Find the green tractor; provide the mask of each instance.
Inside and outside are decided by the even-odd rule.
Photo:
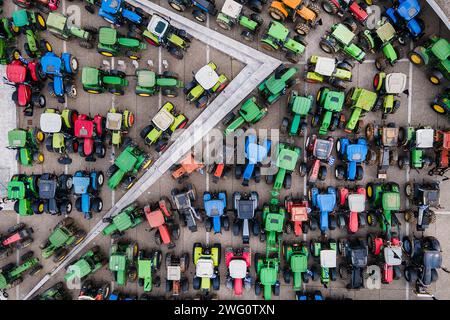
[[[293,145],[282,143],[278,143],[278,151],[275,166],[279,169],[275,177],[272,175],[266,175],[266,181],[269,185],[273,183],[273,191],[278,192],[282,189],[283,185],[285,189],[290,189],[292,184],[292,173],[295,169],[295,168],[300,156],[301,150],[300,148]]]
[[[355,44],[357,38],[355,34],[342,23],[337,23],[332,26],[330,31],[327,32],[322,38],[319,45],[323,51],[329,54],[333,55],[341,51],[347,56],[361,63],[364,61],[366,54],[359,46]]]
[[[359,133],[362,128],[364,127],[362,118],[366,113],[371,111],[374,107],[378,100],[378,96],[376,92],[370,91],[363,88],[357,87],[353,87],[347,92],[345,100],[345,104],[352,109],[352,113],[345,126],[344,131],[347,133],[356,132],[354,133]]]
[[[290,30],[281,23],[277,21],[272,20],[261,37],[261,47],[268,51],[273,51],[281,49],[281,50],[286,51],[286,59],[290,62],[294,64],[299,63],[300,57],[304,52],[308,43],[301,37],[303,36],[295,35],[292,39],[290,36]]]
[[[125,37],[119,33],[116,29],[109,27],[99,27],[97,51],[102,55],[107,57],[111,57],[120,56],[124,55],[133,60],[137,60],[140,59],[140,55],[138,52],[147,48],[146,44],[142,42],[135,37]]]
[[[39,32],[46,30],[47,26],[44,17],[39,13],[22,9],[13,12],[12,16],[13,22],[13,28],[25,34],[27,41],[24,45],[24,49],[27,54],[30,58],[38,58],[42,57],[46,53],[52,51],[52,47],[49,42],[45,40],[40,38]]]
[[[148,255],[144,250],[140,250],[138,255],[137,266],[137,271],[138,285],[143,288],[144,292],[151,292],[153,287],[159,287],[161,283],[161,280],[159,276],[155,276],[156,271],[160,269],[161,265],[162,258],[162,254],[160,250],[154,250]]]
[[[307,66],[307,71],[305,75],[305,81],[311,83],[321,83],[326,82],[336,88],[341,90],[345,90],[348,82],[352,81],[352,70],[354,67],[353,61],[347,60],[338,61],[334,58],[323,57],[315,55],[312,55],[308,61]]]
[[[282,121],[281,130],[282,134],[288,132],[290,136],[302,136],[305,134],[307,126],[306,118],[308,114],[309,114],[314,102],[314,97],[311,95],[307,96],[303,96],[299,95],[298,91],[292,90],[288,98],[288,104],[287,106],[293,116],[292,120],[289,124],[289,118],[285,117]]]
[[[16,201],[14,207],[15,212],[21,216],[30,216],[34,214],[42,214],[44,211],[44,203],[39,197],[39,193],[38,184],[40,175],[32,175],[28,176],[23,174],[13,176],[8,184],[8,200]]]
[[[138,256],[139,249],[137,243],[120,242],[118,243],[113,243],[110,248],[109,266],[109,270],[112,272],[114,280],[118,286],[125,286],[128,280],[132,282],[136,281],[138,274],[136,264]]]
[[[244,102],[238,112],[238,115],[235,115],[233,111],[227,115],[222,122],[226,126],[225,133],[226,136],[234,132],[239,128],[245,124],[251,125],[256,123],[260,121],[267,113],[267,108],[263,108],[258,105],[256,97],[253,96]]]
[[[20,262],[21,263],[17,265],[13,263],[8,264],[0,268],[0,295],[6,299],[8,298],[8,293],[7,295],[6,290],[16,286],[23,281],[23,276],[27,273],[31,276],[38,274],[43,268],[39,263],[39,259],[33,256],[33,252],[30,251],[21,256]]]
[[[83,67],[82,72],[82,81],[83,89],[87,92],[93,94],[99,94],[107,91],[115,95],[124,95],[124,90],[128,85],[129,83],[124,72],[117,70],[108,70],[108,71],[96,68],[90,67]]]
[[[266,249],[266,253],[278,252],[279,248],[279,243],[281,239],[284,228],[284,224],[287,212],[285,208],[279,205],[279,201],[276,197],[272,197],[270,203],[266,203],[263,207],[262,218],[262,223],[263,227],[260,233],[260,240],[267,242]]]
[[[147,97],[152,96],[160,92],[165,96],[171,98],[177,97],[178,93],[177,88],[184,88],[184,83],[179,80],[179,75],[173,72],[165,71],[160,75],[150,70],[138,69],[136,72],[137,82],[135,90],[136,94],[142,97]]]
[[[290,283],[291,275],[293,278],[293,288],[296,292],[302,289],[302,279],[305,278],[308,271],[308,258],[309,256],[307,247],[304,243],[298,244],[299,243],[289,244],[285,243],[283,246],[284,250],[285,262],[286,267],[283,271],[283,277],[286,284]]]
[[[21,56],[20,51],[16,49],[15,44],[16,36],[19,29],[13,27],[12,20],[8,18],[4,17],[5,18],[0,18],[0,64],[4,65],[8,64],[14,60],[18,60]]]
[[[431,104],[431,108],[437,113],[442,115],[446,115],[450,120],[450,88],[446,88],[442,93],[438,94]]]
[[[17,150],[17,154],[16,157],[20,164],[24,166],[32,166],[33,163],[40,164],[44,162],[44,155],[39,150],[39,145],[44,141],[45,137],[44,133],[40,130],[36,128],[31,128],[26,130],[24,129],[13,129],[8,132],[8,149]]]
[[[408,53],[409,60],[414,64],[419,66],[422,65],[426,65],[430,70],[428,78],[433,85],[440,85],[444,79],[450,80],[450,44],[448,40],[444,38],[440,38],[436,36],[431,36],[427,42],[422,46],[418,46]]]
[[[49,300],[53,301],[60,300],[72,300],[72,298],[69,293],[68,293],[64,287],[64,283],[62,282],[58,282],[53,286],[46,290],[42,293],[36,296],[32,297],[32,300]]]
[[[145,221],[143,214],[143,210],[135,204],[131,204],[123,209],[116,215],[112,217],[103,218],[103,223],[109,223],[109,225],[104,228],[102,232],[105,236],[111,235],[112,239],[122,236],[126,230],[132,229],[140,224]]]
[[[193,280],[193,290],[201,290],[203,294],[208,295],[211,291],[211,286],[213,290],[220,290],[220,276],[219,267],[221,260],[221,244],[215,244],[211,247],[205,247],[200,244],[202,243],[194,243],[193,248],[193,262],[195,266],[196,271]]]
[[[343,120],[341,114],[344,105],[345,99],[345,93],[341,91],[336,91],[326,87],[321,87],[318,91],[316,96],[317,110],[311,119],[311,126],[314,128],[320,125],[319,131],[319,135],[325,135],[329,132],[327,130],[334,131],[342,124]]]
[[[73,218],[66,217],[57,224],[54,228],[48,239],[43,242],[40,246],[42,256],[45,260],[53,256],[53,261],[56,263],[62,262],[69,252],[69,250],[83,241],[86,236],[86,232],[83,230],[75,226]]]
[[[112,145],[118,147],[122,146],[123,139],[123,135],[127,134],[128,132],[133,126],[135,122],[135,118],[134,114],[130,110],[126,109],[122,111],[117,110],[115,107],[111,107],[107,114],[106,119],[106,124],[105,126],[107,131],[106,136],[106,140],[108,145]]]
[[[84,254],[75,262],[70,264],[67,269],[64,278],[67,284],[76,281],[82,281],[88,276],[95,273],[95,272],[103,267],[107,262],[104,257],[101,253],[99,247],[95,246]]]
[[[417,128],[411,127],[407,127],[406,131],[405,154],[398,158],[398,165],[400,169],[405,169],[409,168],[416,169],[429,168],[434,162],[434,156],[435,152],[434,145],[435,130],[430,127],[421,127]]]
[[[297,84],[298,79],[296,77],[299,68],[293,67],[288,68],[284,65],[280,65],[274,72],[273,74],[266,79],[258,86],[258,90],[261,96],[263,97],[266,104],[271,105],[287,93],[287,90]]]
[[[141,149],[130,140],[132,139],[128,139],[123,144],[125,148],[119,156],[115,159],[114,164],[110,166],[107,172],[109,189],[115,190],[120,184],[127,190],[131,188],[134,183],[136,176],[139,171],[148,169],[153,160]]]
[[[369,226],[375,226],[378,224],[386,240],[390,242],[392,235],[392,228],[396,227],[400,229],[400,224],[396,216],[400,209],[401,204],[400,189],[399,184],[392,182],[384,182],[382,183],[369,183],[366,187],[366,192],[368,200],[371,206],[371,209],[367,216],[367,222]]]
[[[338,277],[337,262],[337,242],[333,239],[326,239],[323,238],[318,241],[316,240],[311,240],[310,245],[310,253],[314,260],[318,260],[320,266],[320,270],[316,267],[314,267],[305,274],[304,283],[310,276],[314,282],[320,275],[320,280],[322,285],[327,288],[331,281],[336,281]]]
[[[255,295],[259,296],[263,290],[263,295],[265,300],[270,300],[272,296],[272,291],[275,296],[279,296],[281,287],[278,277],[280,266],[280,257],[275,255],[271,257],[263,257],[257,253],[255,256],[255,266],[257,277],[255,284]]]
[[[69,23],[69,17],[61,13],[57,12],[50,12],[47,18],[46,22],[48,31],[55,36],[55,37],[64,41],[68,41],[72,38],[79,38],[79,46],[83,48],[89,49],[93,48],[95,40],[95,36],[98,32],[96,28],[92,27],[87,27],[81,28]]]

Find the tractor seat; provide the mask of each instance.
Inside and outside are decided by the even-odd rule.
[[[213,276],[214,272],[214,267],[213,260],[211,259],[200,259],[197,261],[196,268],[196,276],[199,277],[210,278]]]
[[[307,221],[308,219],[308,212],[306,207],[301,206],[294,206],[291,211],[292,215],[292,221]]]
[[[355,267],[365,267],[367,264],[368,256],[367,249],[365,248],[361,248],[357,249],[352,249],[351,254],[351,264]]]
[[[247,265],[245,260],[241,259],[234,259],[230,262],[229,266],[229,270],[231,278],[236,279],[243,279],[246,277],[247,271]]]
[[[109,130],[121,130],[122,118],[122,114],[118,113],[108,113],[107,115],[106,128]]]
[[[425,268],[429,268],[436,269],[440,268],[442,263],[442,256],[440,252],[441,251],[436,251],[432,250],[434,251],[426,251],[423,256],[423,264]]]
[[[254,209],[255,211],[254,205],[252,200],[240,200],[238,206],[238,217],[241,219],[252,219],[254,216]]]

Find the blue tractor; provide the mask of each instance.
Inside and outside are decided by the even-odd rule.
[[[206,22],[207,18],[207,14],[214,16],[218,13],[217,9],[215,5],[215,0],[168,0],[169,5],[175,10],[179,12],[184,12],[187,7],[194,7],[192,13],[195,19],[200,22]]]
[[[140,8],[136,8],[130,5],[124,0],[102,0],[99,11],[98,15],[106,20],[112,24],[119,26],[123,25],[124,23],[128,23],[130,27],[130,30],[134,31],[131,27],[139,28],[144,25],[146,26],[148,22],[146,21],[148,18],[145,12]]]
[[[319,211],[319,227],[323,235],[329,230],[335,230],[337,226],[337,220],[335,214],[332,212],[335,210],[337,193],[335,187],[327,187],[326,192],[321,193],[320,189],[316,187],[309,188],[309,199],[311,203],[313,208]]]
[[[338,158],[346,162],[346,169],[344,165],[338,165],[335,170],[335,175],[338,180],[345,180],[353,181],[357,180],[358,181],[362,180],[364,176],[364,170],[362,164],[366,159],[369,150],[366,139],[362,138],[357,139],[356,143],[352,143],[348,138],[341,138],[337,140],[336,147]]]
[[[424,23],[421,19],[417,18],[418,14],[422,11],[418,0],[397,0],[392,7],[386,9],[386,15],[391,23],[394,27],[399,35],[398,39],[400,43],[405,43],[408,36],[415,40],[416,40],[422,36],[424,32]]]
[[[241,179],[242,176],[243,178],[242,186],[248,186],[250,178],[254,178],[255,182],[259,183],[261,179],[260,165],[268,156],[270,152],[271,146],[271,140],[265,138],[262,144],[258,144],[258,139],[256,135],[248,135],[245,140],[245,149],[244,151],[247,164],[246,163],[245,169],[243,165],[236,165],[235,170],[235,175],[236,179]]]
[[[61,58],[52,52],[47,52],[41,59],[41,64],[43,72],[53,80],[48,83],[48,91],[50,96],[58,98],[58,102],[63,103],[65,102],[65,94],[72,98],[76,98],[77,91],[73,77],[77,72],[79,65],[78,61],[75,57],[68,53],[62,53]]]
[[[88,220],[92,218],[92,212],[101,212],[103,207],[103,203],[100,197],[99,198],[100,189],[104,182],[104,174],[100,171],[93,171],[89,172],[85,171],[77,171],[73,176],[74,193],[76,197],[75,204],[77,211],[82,212],[84,216],[84,218]]]
[[[213,229],[215,233],[220,233],[223,225],[224,230],[228,232],[230,225],[229,219],[226,213],[226,208],[227,204],[226,197],[226,193],[223,191],[217,193],[205,192],[203,196],[204,208],[207,218],[205,222],[205,228],[208,233]]]

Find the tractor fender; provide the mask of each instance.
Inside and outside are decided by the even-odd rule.
[[[74,70],[72,70],[71,61],[72,55],[69,53],[62,53],[61,58],[61,59],[63,63],[65,72],[70,73],[68,74],[73,74]]]
[[[289,13],[286,9],[283,3],[284,2],[277,1],[273,1],[269,8],[269,13],[270,11],[270,9],[273,8],[279,10],[285,17],[286,18],[288,17]]]

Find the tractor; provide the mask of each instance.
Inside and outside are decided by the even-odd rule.
[[[141,130],[140,135],[147,145],[154,145],[157,152],[163,152],[167,147],[170,141],[170,137],[177,129],[181,129],[185,127],[188,121],[187,118],[176,110],[174,105],[170,102],[166,102],[158,111],[152,119],[150,124]]]
[[[179,29],[170,24],[169,20],[156,14],[153,14],[148,24],[147,29],[142,32],[142,36],[150,45],[158,47],[159,46],[166,48],[172,56],[179,60],[183,59],[185,53],[189,47],[192,40],[192,36],[182,29]]]
[[[393,182],[387,182],[383,183],[375,182],[371,182],[366,185],[366,194],[371,207],[371,209],[367,215],[367,224],[372,227],[379,224],[383,236],[388,242],[395,235],[394,226],[399,230],[400,224],[396,216],[400,209],[400,189],[398,184]]]
[[[33,228],[27,226],[23,223],[18,223],[8,228],[6,234],[0,234],[0,260],[5,258],[12,254],[15,249],[19,250],[27,247],[33,243],[33,239],[32,235],[34,232]]]
[[[137,266],[139,253],[138,244],[134,242],[122,241],[124,242],[113,243],[110,248],[109,265],[109,269],[113,276],[115,283],[119,286],[124,286],[127,284],[127,280],[131,282],[136,281],[138,274]]]
[[[42,14],[22,9],[13,12],[12,16],[13,24],[13,29],[18,31],[16,33],[23,33],[26,37],[26,41],[24,45],[24,49],[27,54],[30,58],[40,58],[46,53],[52,51],[52,47],[49,42],[41,38],[39,34],[42,31],[46,30],[47,28],[46,22]]]
[[[22,129],[13,129],[8,132],[8,143],[7,148],[13,150],[17,150],[16,158],[21,165],[24,166],[30,167],[34,164],[40,164],[44,162],[44,155],[39,150],[39,145],[44,141],[45,137],[44,133],[40,130],[36,128]]]
[[[382,271],[381,282],[385,284],[390,284],[395,280],[399,280],[402,276],[402,272],[401,272],[403,244],[397,237],[392,238],[391,241],[386,241],[381,237],[374,234],[368,234],[367,239],[369,253],[374,255],[377,263]]]
[[[321,87],[318,91],[316,97],[317,108],[316,112],[311,119],[311,126],[314,128],[320,125],[319,131],[319,135],[324,135],[328,133],[328,130],[333,131],[340,127],[343,121],[341,114],[344,105],[345,97],[345,93],[340,91],[336,91],[326,87]]]
[[[450,130],[437,130],[435,137],[435,144],[436,156],[435,167],[427,172],[431,176],[433,175],[444,176],[443,182],[449,178],[444,174],[450,169]]]
[[[58,163],[63,164],[71,164],[72,160],[69,156],[70,153],[78,152],[78,142],[73,133],[75,121],[78,117],[78,111],[65,108],[61,112],[56,109],[46,108],[40,116],[40,130],[46,134],[45,145],[48,152],[59,153]]]
[[[211,286],[213,290],[220,290],[220,275],[219,268],[221,260],[221,244],[213,244],[212,247],[204,246],[200,243],[196,242],[193,246],[193,262],[195,266],[195,274],[193,280],[193,290],[201,290],[203,294],[208,294],[211,290]]]
[[[287,132],[291,136],[304,136],[307,128],[307,124],[306,120],[309,113],[314,103],[314,98],[312,95],[304,96],[299,95],[298,91],[292,90],[288,98],[287,108],[293,116],[291,121],[289,124],[289,118],[285,117],[282,121],[281,130],[282,134]]]
[[[14,206],[14,210],[18,215],[23,216],[30,216],[34,214],[42,214],[44,211],[44,201],[39,198],[39,190],[38,183],[41,175],[32,175],[28,176],[23,174],[13,176],[7,186],[8,192],[7,196],[9,200],[15,201]]]
[[[103,218],[103,223],[108,224],[102,231],[103,235],[107,236],[110,235],[114,240],[122,236],[126,230],[132,229],[136,227],[145,221],[142,208],[133,203],[129,205],[123,209],[117,214],[109,217]]]
[[[97,68],[87,67],[83,67],[82,72],[82,81],[83,89],[87,92],[93,94],[99,94],[107,91],[115,95],[124,95],[124,90],[128,85],[129,83],[124,72],[117,70],[110,70],[108,71]]]
[[[366,10],[366,3],[359,3],[354,0],[321,0],[321,6],[324,11],[332,15],[345,16],[345,13],[349,13],[352,18],[347,18],[344,20],[347,24],[354,25],[354,20],[358,21],[358,22],[364,26],[369,16]]]
[[[417,231],[424,231],[432,224],[436,223],[436,215],[432,208],[440,209],[440,189],[439,182],[435,181],[425,181],[421,183],[415,182],[408,182],[405,187],[405,193],[412,205],[416,207],[414,210],[410,209],[406,210],[404,214],[405,221],[412,224],[416,224]]]
[[[314,134],[306,139],[307,163],[303,162],[300,164],[299,171],[301,177],[308,175],[308,181],[311,185],[316,183],[318,181],[316,180],[323,181],[326,179],[328,173],[328,169],[327,165],[332,166],[334,165],[335,159],[331,154],[333,149],[334,141],[334,137],[329,137],[326,139],[321,139],[317,137],[318,136]]]
[[[356,132],[354,133],[359,133],[362,128],[363,130],[363,119],[364,115],[372,110],[376,104],[378,99],[378,96],[376,92],[370,91],[363,88],[357,87],[353,87],[347,92],[345,100],[345,105],[352,109],[352,113],[345,126],[344,131],[347,133]]]
[[[135,117],[134,113],[127,109],[122,110],[124,111],[119,110],[114,107],[111,107],[106,116],[106,122],[105,127],[106,131],[105,136],[106,145],[112,145],[116,147],[120,147],[124,141],[123,138],[133,126],[135,122]]]
[[[436,36],[431,36],[426,43],[422,46],[415,47],[408,55],[409,60],[415,65],[419,66],[424,65],[428,67],[430,71],[429,70],[428,78],[431,83],[435,85],[440,85],[445,80],[450,81],[450,44],[448,40],[444,38],[440,38]]]
[[[309,202],[306,197],[302,198],[295,198],[291,196],[286,196],[285,198],[284,205],[288,214],[289,214],[289,219],[286,224],[285,231],[287,234],[291,234],[294,230],[294,234],[297,238],[303,234],[307,234],[309,230],[314,231],[318,228],[317,222],[312,216],[312,210],[309,205]]]
[[[101,4],[98,0],[95,4],[100,6],[98,13],[98,15],[110,23],[119,26],[126,24],[133,30],[138,29],[143,25],[145,25],[147,18],[147,14],[140,8],[136,8],[130,5],[124,0],[101,0]],[[92,8],[92,0],[87,0],[89,4],[88,7]],[[92,9],[88,9],[91,10],[92,13]]]
[[[324,192],[317,187],[313,187],[309,189],[308,193],[308,197],[310,202],[313,210],[319,210],[319,228],[322,234],[324,234],[329,230],[335,230],[337,226],[337,218],[334,212],[336,208],[336,197],[337,191],[335,187],[328,186]]]
[[[309,269],[307,273],[303,273],[304,277],[303,282],[308,282],[310,277],[314,282],[319,276],[322,285],[327,289],[330,283],[336,281],[338,277],[337,258],[337,242],[333,239],[322,238],[318,240],[311,240],[309,249],[309,253],[320,266],[320,271],[315,265],[310,271]]]
[[[237,113],[231,112],[221,121],[226,126],[227,126],[224,132],[226,136],[234,132],[245,124],[250,125],[255,124],[264,118],[267,113],[267,108],[264,108],[259,105],[256,97],[252,95],[252,97],[246,100],[241,106],[241,107]]]
[[[197,21],[204,23],[207,19],[207,14],[213,16],[217,16],[217,9],[214,1],[210,0],[168,0],[169,5],[175,10],[179,12],[184,12],[187,6],[193,8],[192,14]]]
[[[78,151],[79,155],[89,162],[95,162],[97,158],[103,159],[106,154],[106,147],[104,143],[105,126],[106,120],[103,116],[96,114],[93,118],[85,114],[81,114],[76,118],[74,125],[74,135],[77,139],[79,144],[78,147]]]
[[[364,169],[362,165],[365,161],[368,161],[367,155],[369,150],[366,139],[361,137],[356,140],[352,142],[349,138],[339,138],[336,143],[336,149],[339,160],[340,159],[346,163],[345,165],[340,165],[336,166],[335,173],[336,179],[340,180],[355,181],[359,181],[363,179],[364,175]],[[374,153],[369,153],[375,156]]]
[[[275,254],[269,257],[263,257],[258,254],[255,254],[255,267],[256,271],[255,292],[256,297],[260,295],[263,290],[263,295],[265,300],[270,300],[272,296],[272,291],[275,296],[280,296],[281,285],[278,277],[280,266],[280,255]]]
[[[357,37],[354,32],[342,23],[338,23],[333,25],[330,30],[331,31],[327,31],[320,41],[319,45],[321,49],[325,52],[329,54],[335,54],[341,52],[348,57],[355,60],[361,64],[364,60],[367,54],[356,43],[356,39]]]
[[[68,285],[70,284],[79,283],[88,277],[88,276],[93,274],[107,264],[107,261],[101,252],[99,246],[95,246],[82,255],[76,262],[70,263],[66,270],[66,275],[65,273],[64,279]]]
[[[80,243],[84,240],[86,236],[86,232],[75,225],[73,218],[67,217],[60,221],[53,229],[48,239],[43,242],[40,246],[41,254],[44,259],[47,259],[53,256],[53,262],[58,263],[62,262],[65,258],[71,249]]]
[[[338,227],[342,229],[347,225],[348,232],[354,234],[361,228],[366,226],[366,216],[365,214],[366,208],[365,204],[366,200],[366,189],[362,186],[357,186],[354,188],[344,187],[342,186],[338,188],[337,193],[339,210],[340,212],[337,217],[337,221]]]
[[[147,48],[146,44],[142,42],[138,39],[134,37],[126,37],[119,33],[116,29],[109,27],[100,27],[98,34],[98,40],[97,51],[102,55],[108,57],[122,56],[126,56],[132,60],[139,60],[140,56],[139,51],[144,50]]]
[[[80,291],[77,300],[86,300],[90,301],[97,300],[108,300],[110,294],[111,288],[111,283],[96,283],[90,280],[87,280],[82,282]]]
[[[80,47],[90,49],[94,47],[94,43],[98,30],[93,27],[86,27],[82,28],[72,25],[69,21],[69,17],[61,13],[57,12],[52,12],[48,15],[46,23],[47,25],[47,30],[57,38],[64,41],[68,41],[72,38],[76,38],[80,41],[78,43]]]
[[[160,287],[161,281],[160,277],[155,275],[156,271],[160,269],[162,260],[162,254],[160,250],[153,250],[149,253],[141,249],[138,254],[137,265],[137,270],[138,286],[143,288],[143,292],[151,292],[153,287]]]
[[[25,116],[33,116],[33,110],[35,107],[40,108],[44,108],[46,104],[46,97],[41,93],[42,83],[45,79],[45,75],[43,74],[41,64],[35,61],[27,61],[23,60],[13,60],[6,68],[6,83],[16,88],[12,95],[11,100],[15,102],[17,106],[23,108],[23,112]]]
[[[401,43],[406,43],[406,39],[408,36],[413,40],[418,40],[424,33],[424,23],[418,16],[421,11],[421,6],[418,0],[399,0],[394,2],[392,7],[387,8],[385,13],[387,17],[394,27],[401,38]]]
[[[61,215],[68,216],[72,210],[71,192],[73,188],[73,179],[72,175],[64,174],[57,175],[52,173],[42,173],[38,181],[39,197],[44,202],[44,212],[53,215]]]
[[[193,204],[196,198],[196,191],[192,185],[188,184],[185,188],[179,189],[175,188],[171,190],[171,198],[173,205],[178,212],[179,216],[181,217],[184,224],[192,232],[197,232],[197,224],[196,220],[201,220],[201,216],[194,207]]]
[[[405,169],[409,167],[416,170],[424,168],[427,168],[433,164],[435,155],[434,142],[435,130],[430,127],[420,127],[416,129],[412,127],[408,127],[406,130],[406,142],[404,146],[406,154],[399,157],[398,162],[399,169]]]
[[[312,55],[308,61],[307,67],[307,71],[305,75],[305,81],[311,83],[321,83],[325,82],[340,90],[345,90],[347,86],[347,82],[352,82],[352,70],[354,67],[353,61],[348,60],[336,61],[336,59]]]
[[[52,52],[48,52],[42,57],[41,61],[42,69],[46,76],[50,77],[52,81],[48,83],[47,87],[50,96],[57,97],[59,103],[64,103],[65,101],[64,95],[67,94],[68,97],[72,98],[76,98],[77,94],[77,89],[75,84],[74,75],[78,72],[79,62],[75,57],[68,53],[62,53],[60,57]]]
[[[295,243],[291,244],[285,243],[283,245],[284,251],[285,265],[286,265],[283,271],[283,277],[286,284],[290,284],[292,276],[293,280],[293,290],[298,291],[302,289],[302,280],[305,276],[303,274],[308,272],[308,259],[309,255],[307,247],[305,243]]]
[[[280,65],[274,72],[274,73],[265,80],[258,86],[258,90],[260,94],[263,98],[266,104],[271,105],[273,104],[284,95],[286,95],[288,89],[294,86],[297,82],[296,75],[299,69],[295,67],[288,67],[284,65]]]
[[[301,150],[300,148],[290,144],[279,143],[277,149],[277,155],[276,160],[274,164],[278,171],[276,176],[272,175],[266,175],[266,181],[269,185],[273,183],[273,190],[278,193],[283,187],[286,189],[290,189],[292,185],[292,174],[295,169],[297,163],[300,156]]]
[[[450,88],[447,88],[439,94],[438,94],[430,105],[431,109],[437,113],[442,115],[446,115],[448,120],[449,118],[450,120]]]
[[[22,8],[29,9],[34,7],[40,11],[46,13],[57,10],[60,4],[61,0],[13,0],[13,3],[18,6]]]
[[[262,242],[266,241],[266,252],[278,252],[279,248],[278,249],[279,242],[281,239],[284,228],[286,216],[286,209],[280,205],[278,199],[273,196],[270,203],[264,204],[262,214],[262,229],[260,232],[260,241]]]
[[[250,236],[251,232],[254,236],[258,236],[260,233],[260,224],[257,217],[261,215],[261,211],[258,210],[259,197],[257,192],[246,193],[236,192],[233,195],[233,206],[235,213],[235,218],[233,222],[232,227],[233,236],[239,236],[239,232],[242,234],[242,238],[243,244],[248,245],[250,240]]]
[[[183,253],[178,256],[172,253],[167,253],[165,257],[165,263],[167,271],[166,273],[165,292],[168,293],[172,292],[172,296],[177,296],[181,293],[186,293],[189,289],[189,281],[187,277],[187,271],[189,267],[189,262],[190,258],[188,253]]]
[[[196,171],[201,172],[203,175],[203,169],[205,166],[204,164],[197,161],[192,153],[190,153],[185,157],[179,161],[179,164],[174,164],[170,169],[172,172],[172,177],[176,180],[181,184],[183,182],[188,178],[190,174]]]
[[[10,63],[14,60],[18,60],[21,56],[20,52],[15,46],[16,34],[17,28],[14,30],[12,22],[10,18],[3,17],[5,18],[0,18],[0,64],[5,65]]]
[[[251,13],[250,15],[246,15],[243,8],[243,5],[233,0],[226,0],[221,10],[218,14],[216,20],[217,24],[224,30],[230,30],[235,25],[239,25],[244,29],[241,33],[242,38],[249,42],[254,41],[260,28],[264,22],[262,18],[259,14],[255,13]]]
[[[174,215],[171,212],[168,207],[169,203],[164,199],[160,199],[157,203],[146,205],[144,208],[144,213],[147,221],[151,229],[157,229],[154,235],[155,243],[160,246],[162,244],[168,245],[168,249],[173,249],[175,245],[174,241],[179,239],[180,235],[180,226],[176,223]]]
[[[204,108],[207,104],[211,95],[217,95],[225,89],[229,82],[228,78],[223,74],[220,75],[216,72],[217,68],[216,64],[214,62],[210,62],[204,66],[194,73],[194,80],[185,85],[183,91],[186,96],[186,100],[190,103],[195,103],[196,108]]]
[[[32,296],[32,300],[54,301],[57,301],[72,300],[71,296],[64,287],[64,283],[63,282],[59,282],[57,283],[40,294],[33,297]]]
[[[242,248],[234,248],[230,247],[226,248],[225,253],[225,258],[227,270],[226,287],[233,290],[234,296],[241,296],[244,288],[247,290],[251,288],[252,278],[250,274],[251,260],[251,248],[246,246]]]
[[[382,108],[382,119],[386,119],[389,114],[395,114],[400,107],[400,101],[397,97],[402,93],[410,94],[406,89],[407,77],[405,73],[391,73],[387,74],[383,72],[379,72],[374,77],[373,84],[374,88],[378,94],[378,99],[375,105],[371,110],[376,111]]]
[[[319,17],[320,10],[318,5],[313,2],[309,2],[304,0],[273,0],[268,10],[272,19],[281,22],[287,19],[292,20],[296,24],[294,28],[297,33],[301,35],[307,35],[311,29],[323,23]]]
[[[127,141],[123,143],[124,149],[120,155],[115,159],[114,164],[109,167],[107,172],[108,180],[108,185],[110,189],[114,190],[120,185],[127,190],[131,188],[137,178],[138,171],[147,170],[152,163],[152,159],[146,153],[130,140]]]
[[[103,207],[103,202],[99,195],[100,193],[100,189],[104,182],[104,174],[100,171],[89,171],[79,170],[74,173],[73,178],[73,187],[75,198],[75,207],[77,211],[83,213],[84,218],[88,220],[92,218],[92,212],[98,213],[102,211]]]
[[[235,176],[237,180],[243,178],[242,185],[247,186],[249,185],[249,181],[253,178],[257,184],[261,179],[261,167],[263,162],[267,160],[270,155],[270,153],[272,142],[268,139],[264,139],[262,142],[258,143],[257,136],[252,134],[245,137],[244,153],[246,160],[246,165],[236,164],[235,169]]]
[[[206,232],[213,230],[215,234],[217,233],[221,233],[222,227],[225,231],[229,231],[230,225],[229,218],[227,214],[227,199],[225,190],[218,192],[204,192],[203,197],[203,204],[206,216],[205,225]]]
[[[340,255],[344,257],[344,262],[339,267],[339,274],[342,279],[346,280],[349,278],[350,282],[346,286],[347,290],[354,289],[359,289],[364,288],[365,270],[368,263],[368,255],[369,251],[367,241],[364,239],[353,238],[349,239],[341,239],[338,243],[338,251]]]
[[[178,88],[183,88],[184,86],[183,82],[179,80],[179,75],[173,72],[165,71],[161,74],[157,74],[153,71],[142,69],[137,69],[136,72],[137,81],[136,85],[135,92],[138,96],[145,97],[152,96],[161,92],[163,96],[173,98],[178,96]]]
[[[290,36],[290,30],[283,25],[282,23],[272,20],[261,37],[261,47],[266,50],[269,51],[281,50],[286,52],[285,56],[288,61],[294,64],[298,64],[300,57],[304,52],[308,43],[301,37],[303,36],[295,35],[292,39]]]

